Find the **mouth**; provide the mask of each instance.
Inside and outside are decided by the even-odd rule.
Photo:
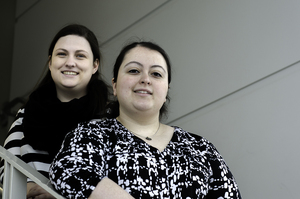
[[[78,75],[79,73],[78,72],[70,71],[62,71],[61,73],[65,75]]]
[[[133,92],[143,94],[147,94],[152,95],[152,93],[150,91],[146,90],[136,90]]]

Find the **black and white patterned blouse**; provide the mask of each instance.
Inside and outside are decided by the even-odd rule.
[[[162,198],[166,199],[183,198],[187,199],[204,198],[213,198],[217,199],[228,198],[241,198],[236,182],[225,162],[214,146],[207,140],[199,136],[189,133],[178,127],[174,127],[175,129],[173,137],[165,149],[161,152],[134,135],[115,119],[109,119],[102,121],[92,121],[79,124],[75,130],[67,135],[63,144],[62,148],[56,157],[50,168],[50,178],[55,188],[59,193],[68,198],[88,198],[98,183],[102,178],[107,177],[114,181],[135,198]]]

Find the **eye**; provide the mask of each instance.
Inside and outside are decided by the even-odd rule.
[[[61,57],[66,56],[66,53],[64,52],[59,52],[58,51],[57,56]]]
[[[161,73],[157,72],[153,72],[152,74],[153,76],[158,78],[162,77]]]
[[[138,74],[139,72],[139,70],[135,69],[131,69],[127,72],[133,74]]]
[[[85,58],[87,57],[83,54],[77,54],[76,57],[79,58]]]

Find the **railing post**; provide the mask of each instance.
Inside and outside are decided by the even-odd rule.
[[[26,199],[27,182],[27,178],[29,178],[53,196],[58,199],[65,199],[53,190],[49,180],[30,166],[12,154],[1,146],[0,147],[0,157],[4,159],[4,173],[3,192],[2,199]]]
[[[10,185],[9,181],[10,183],[10,172],[11,166],[8,162],[4,160],[4,170],[3,185],[2,199],[9,199],[9,193],[11,189]]]
[[[4,184],[3,194],[2,198],[5,199],[26,199],[26,192],[27,188],[26,186],[27,182],[27,177],[11,165],[5,161],[5,165]]]

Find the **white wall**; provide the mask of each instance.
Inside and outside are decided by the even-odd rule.
[[[249,1],[227,0],[218,1],[202,0],[188,0],[154,1],[140,0],[62,1],[57,0],[47,1],[33,1],[27,4],[19,0],[17,10],[18,19],[16,26],[11,94],[11,98],[22,95],[32,88],[38,78],[47,59],[47,48],[54,34],[66,23],[77,22],[84,24],[95,32],[102,44],[101,48],[104,58],[104,74],[109,83],[112,77],[112,65],[120,49],[128,38],[136,36],[152,40],[158,43],[169,53],[173,66],[173,74],[170,93],[171,97],[170,114],[167,123],[180,126],[187,130],[204,136],[214,143],[230,167],[239,184],[243,198],[297,198],[300,174],[297,169],[300,162],[297,157],[300,124],[298,120],[300,113],[299,107],[300,95],[297,89],[300,84],[300,64],[296,62],[300,59],[300,29],[298,25],[300,2],[296,0],[255,0]],[[32,5],[34,6],[25,14],[19,15]]]

